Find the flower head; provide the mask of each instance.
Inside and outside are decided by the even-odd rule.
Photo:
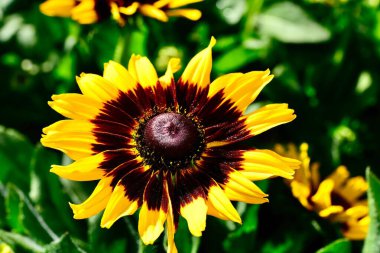
[[[202,1],[203,0],[145,0],[139,1],[117,0],[47,0],[40,5],[41,12],[49,16],[71,17],[74,20],[82,24],[91,24],[111,17],[117,21],[120,25],[124,25],[125,21],[127,17],[139,12],[146,16],[154,18],[161,21],[166,22],[170,16],[181,16],[193,20],[198,20],[201,16],[201,11],[194,9],[176,9],[185,5]]]
[[[64,178],[81,181],[100,180],[90,197],[81,204],[71,204],[76,219],[85,219],[104,210],[100,226],[108,228],[122,216],[130,215],[140,208],[138,229],[144,244],[152,244],[162,232],[166,221],[169,246],[169,252],[176,252],[174,237],[180,215],[186,219],[190,232],[195,236],[200,236],[206,227],[206,214],[241,223],[241,219],[230,200],[242,201],[255,204],[268,202],[267,197],[252,181],[279,176],[290,179],[299,165],[297,160],[283,157],[270,150],[248,148],[244,141],[275,126],[292,121],[296,117],[286,104],[271,104],[246,115],[243,114],[247,107],[272,78],[268,71],[254,71],[247,73],[233,73],[219,77],[210,84],[210,75],[212,64],[212,48],[216,41],[212,38],[210,45],[191,60],[178,81],[174,80],[173,75],[179,68],[179,59],[170,60],[165,76],[159,78],[152,64],[146,57],[132,55],[127,69],[112,61],[106,64],[103,75],[83,74],[76,80],[83,94],[68,94],[54,95],[49,105],[55,110],[70,119],[57,122],[43,129],[42,145],[62,151],[76,161],[67,166],[53,165],[51,171]]]
[[[294,179],[289,183],[293,194],[300,202],[303,206],[309,210],[317,212],[319,216],[342,224],[342,232],[346,238],[354,240],[360,240],[364,239],[367,233],[369,222],[368,207],[367,200],[363,199],[363,195],[367,190],[368,186],[364,178],[360,176],[349,178],[350,174],[345,166],[340,166],[330,175],[322,181],[320,181],[319,168],[319,163],[310,163],[310,158],[308,154],[308,144],[302,143],[299,150],[293,145],[288,145],[287,150],[282,146],[279,145],[274,149],[281,154],[285,154],[301,161],[301,168],[295,172]]]

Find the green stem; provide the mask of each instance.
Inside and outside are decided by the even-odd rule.
[[[192,244],[191,253],[197,253],[200,245],[201,240],[200,237],[194,237],[193,235],[192,240]]]

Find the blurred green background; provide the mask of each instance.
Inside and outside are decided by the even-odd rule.
[[[193,55],[208,44],[211,36],[215,36],[217,40],[213,56],[213,77],[232,72],[271,69],[276,78],[266,87],[253,107],[268,103],[288,103],[298,116],[294,122],[271,130],[254,139],[251,143],[257,148],[272,147],[276,143],[309,143],[311,160],[321,162],[321,175],[326,176],[339,165],[346,165],[353,175],[365,175],[366,166],[379,176],[380,160],[379,150],[380,136],[380,15],[379,0],[297,0],[291,1],[269,0],[209,0],[193,5],[202,11],[203,16],[199,22],[173,18],[167,24],[139,16],[135,17],[123,29],[111,20],[96,24],[83,26],[69,19],[47,17],[40,13],[38,6],[43,1],[17,0],[0,0],[0,252],[3,253],[1,242],[8,244],[17,252],[137,252],[139,243],[136,233],[137,215],[118,222],[109,230],[99,228],[99,216],[83,221],[74,220],[67,202],[79,203],[89,195],[94,183],[76,183],[60,179],[49,172],[50,164],[69,163],[61,153],[42,148],[39,142],[42,128],[62,118],[47,106],[47,102],[52,94],[78,92],[74,77],[82,72],[102,74],[104,62],[114,59],[126,65],[131,53],[138,53],[149,57],[161,74],[165,71],[169,57],[180,57],[184,67]],[[259,185],[270,194],[270,203],[261,206],[236,203],[244,221],[242,226],[208,217],[206,232],[201,239],[192,237],[187,230],[186,223],[182,221],[175,238],[180,252],[266,252],[323,252],[361,252],[364,242],[334,241],[342,237],[337,227],[304,209],[293,196],[280,178],[266,182]],[[155,245],[139,249],[145,252],[164,252],[162,235]],[[373,189],[372,204],[380,208],[380,192]],[[130,46],[122,52],[119,41],[129,35]],[[371,230],[371,236],[380,240],[380,226]],[[379,247],[368,247],[366,253],[378,253]],[[379,225],[380,220],[378,213],[371,221]],[[374,188],[379,190],[378,181],[374,180]]]

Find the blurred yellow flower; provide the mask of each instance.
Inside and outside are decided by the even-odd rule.
[[[181,16],[195,21],[201,17],[201,11],[194,9],[176,9],[179,7],[194,3],[204,1],[202,0],[146,0],[138,1],[116,0],[48,0],[40,5],[41,12],[49,16],[71,17],[74,20],[82,24],[91,24],[111,17],[117,21],[120,25],[124,25],[127,17],[139,12],[144,15],[161,21],[166,22],[170,16]]]
[[[0,243],[0,253],[14,253],[14,252],[8,245],[4,243]]]
[[[340,166],[330,175],[322,181],[320,180],[319,167],[319,163],[310,163],[310,158],[308,154],[308,144],[303,143],[298,150],[295,145],[291,144],[286,147],[280,145],[276,145],[275,150],[279,153],[301,160],[301,168],[295,172],[294,179],[289,182],[293,194],[306,209],[317,212],[320,217],[328,219],[334,222],[342,223],[342,232],[345,237],[352,240],[361,240],[365,238],[368,230],[369,222],[369,212],[367,200],[362,198],[366,192],[368,187],[367,183],[363,177],[359,176],[349,178],[350,174],[345,166]]]

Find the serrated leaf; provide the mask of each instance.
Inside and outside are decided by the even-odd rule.
[[[371,172],[369,167],[366,172],[366,179],[369,185],[368,192],[368,202],[369,208],[370,222],[368,234],[365,240],[364,248],[363,249],[363,253],[380,253],[380,180]]]
[[[351,244],[349,240],[345,239],[339,239],[329,244],[321,249],[316,252],[318,253],[350,253],[351,251]]]
[[[268,35],[282,42],[289,43],[317,43],[326,41],[331,37],[330,31],[325,28],[310,18],[308,14],[299,6],[291,2],[281,2],[273,5],[258,17],[259,32],[264,35]]]

